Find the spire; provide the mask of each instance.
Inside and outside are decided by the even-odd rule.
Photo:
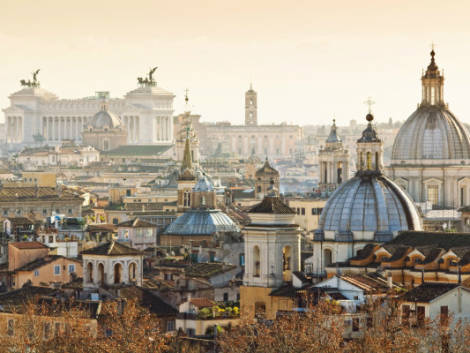
[[[362,133],[362,134],[361,138],[356,142],[360,143],[379,142],[381,142],[377,135],[377,131],[375,129],[372,124],[373,119],[374,121],[374,116],[370,113],[369,112],[366,116],[366,120],[368,121],[368,124],[366,128]]]
[[[187,169],[192,171],[192,160],[190,144],[190,139],[189,132],[190,128],[188,126],[186,129],[187,136],[186,137],[185,146],[182,164],[181,170],[183,171]]]
[[[337,135],[337,128],[335,123],[335,119],[333,119],[333,123],[330,130],[330,133],[326,141],[328,143],[336,143],[341,142],[341,140]]]

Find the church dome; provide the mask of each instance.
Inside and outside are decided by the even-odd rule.
[[[188,210],[169,225],[163,233],[167,235],[180,235],[184,236],[199,235],[213,235],[217,233],[237,233],[241,230],[228,215],[219,210],[203,209],[205,210]]]
[[[409,117],[399,131],[395,139],[392,152],[392,159],[398,163],[403,160],[443,160],[441,159],[453,160],[470,159],[470,142],[467,130],[461,122],[450,112],[446,106],[432,105],[434,106],[422,105]]]
[[[352,232],[374,232],[377,239],[382,235],[389,239],[395,233],[402,230],[421,230],[421,225],[418,213],[411,199],[393,182],[382,174],[376,175],[371,173],[356,176],[344,183],[330,197],[321,214],[319,226],[320,231],[333,231],[340,235],[352,235]]]
[[[369,113],[366,117],[368,124],[361,137],[357,142],[358,170],[355,176],[339,186],[328,200],[320,216],[319,227],[315,234],[317,241],[333,236],[325,232],[334,232],[334,240],[339,241],[372,240],[379,242],[390,241],[399,231],[408,230],[421,230],[420,218],[417,210],[409,196],[392,181],[382,174],[383,163],[383,141],[378,137],[376,129],[372,123],[374,117]]]
[[[418,108],[405,122],[399,131],[395,139],[392,151],[392,164],[398,164],[402,161],[413,161],[413,164],[420,164],[433,163],[433,160],[440,160],[440,163],[446,163],[442,160],[448,160],[451,164],[460,163],[459,160],[470,159],[470,142],[467,130],[464,126],[450,111],[443,98],[444,86],[444,77],[441,73],[435,61],[435,51],[431,50],[431,61],[422,77],[422,100]]]
[[[121,126],[121,122],[118,116],[117,116],[113,113],[109,112],[106,107],[107,106],[103,106],[103,108],[91,118],[91,126],[96,129],[102,129],[106,127],[109,128],[116,128]]]

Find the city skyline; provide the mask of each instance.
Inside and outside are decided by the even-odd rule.
[[[446,80],[444,97],[450,108],[463,122],[469,122],[470,108],[466,107],[466,84],[470,78],[467,62],[470,57],[470,45],[464,40],[470,29],[465,20],[465,5],[455,2],[396,2],[393,7],[362,1],[353,6],[346,2],[332,4],[314,3],[300,1],[290,6],[278,1],[239,2],[235,4],[210,1],[166,3],[141,1],[128,6],[104,1],[98,5],[88,1],[73,5],[50,0],[40,3],[3,1],[2,6],[0,37],[6,54],[0,58],[1,71],[0,106],[8,107],[8,95],[20,89],[19,79],[29,79],[32,71],[40,67],[41,86],[63,98],[78,98],[93,95],[95,91],[108,90],[112,97],[120,97],[137,86],[137,77],[144,75],[151,66],[160,66],[155,75],[158,83],[175,94],[175,115],[184,110],[184,90],[188,88],[194,113],[201,114],[203,121],[230,121],[236,125],[244,122],[244,93],[252,82],[259,99],[259,123],[329,124],[334,117],[341,126],[353,119],[361,120],[367,112],[366,100],[370,95],[376,103],[372,109],[378,122],[384,122],[391,118],[403,121],[413,112],[421,98],[421,71],[428,65],[431,42],[436,42],[436,62],[444,71]]]

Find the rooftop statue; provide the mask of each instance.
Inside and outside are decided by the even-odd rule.
[[[25,81],[27,80],[20,80],[21,85],[24,87],[40,87],[40,83],[37,78],[39,71],[40,73],[40,68],[32,73],[33,78],[31,82],[31,80]]]
[[[145,86],[155,86],[156,84],[156,82],[153,77],[154,72],[155,72],[158,67],[155,67],[150,69],[148,74],[147,77],[144,78],[140,77],[137,78],[139,84]]]

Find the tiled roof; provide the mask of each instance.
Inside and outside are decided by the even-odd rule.
[[[435,247],[439,247],[447,250],[454,247],[470,247],[470,233],[454,233],[438,232],[416,231],[401,231],[398,236],[389,242],[389,244],[394,244],[407,245],[413,247],[418,247],[432,244]]]
[[[131,286],[129,287],[125,287],[120,289],[120,296],[124,298],[137,299],[140,305],[150,310],[149,311],[158,316],[169,316],[177,314],[177,309],[166,303],[162,300],[159,296],[148,289],[143,288],[135,286]]]
[[[143,252],[129,247],[117,242],[113,241],[98,246],[94,248],[88,249],[81,252],[82,255],[104,255],[108,256],[131,255],[142,255]]]
[[[53,262],[64,257],[59,255],[50,255],[45,257],[37,259],[15,270],[16,271],[32,271],[45,265]],[[74,261],[80,263],[81,263],[81,261],[73,259],[69,259],[67,260]]]
[[[249,211],[249,213],[261,213],[282,214],[295,214],[294,210],[282,202],[279,197],[274,197],[266,196],[260,203],[252,207]]]
[[[425,283],[421,285],[412,289],[405,294],[402,298],[404,301],[413,302],[429,302],[435,299],[453,289],[459,286],[458,284],[438,283]]]
[[[214,306],[216,303],[215,301],[205,298],[192,298],[191,300],[190,298],[190,303],[199,308],[210,307]]]
[[[49,248],[45,245],[41,243],[36,241],[31,241],[33,242],[11,242],[8,244],[18,249],[47,249]]]
[[[67,189],[60,190],[52,187],[2,187],[0,190],[0,202],[23,201],[62,200],[80,201],[81,202],[83,201],[78,194]]]
[[[264,164],[261,168],[257,170],[255,174],[256,176],[269,175],[279,176],[279,172],[271,166],[267,158],[266,159]]]
[[[94,225],[88,225],[86,229],[86,231],[91,232],[116,232],[117,230],[116,225],[112,224],[96,224]]]
[[[224,273],[233,269],[237,267],[229,264],[221,263],[196,263],[186,268],[185,271],[186,276],[193,277],[199,277],[208,278],[219,274]]]

